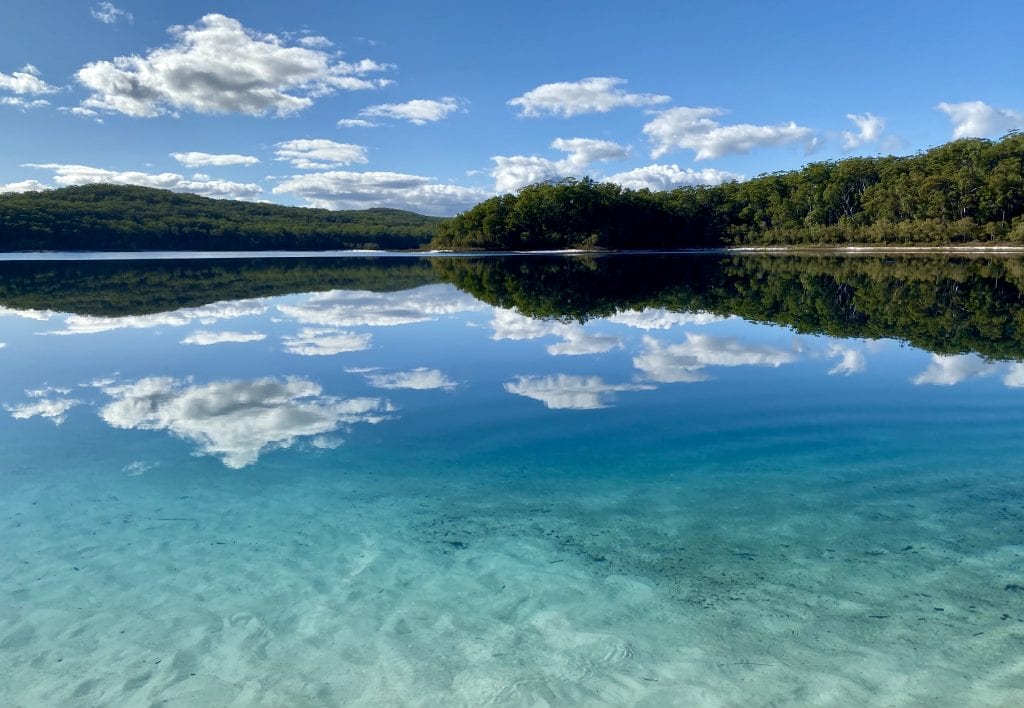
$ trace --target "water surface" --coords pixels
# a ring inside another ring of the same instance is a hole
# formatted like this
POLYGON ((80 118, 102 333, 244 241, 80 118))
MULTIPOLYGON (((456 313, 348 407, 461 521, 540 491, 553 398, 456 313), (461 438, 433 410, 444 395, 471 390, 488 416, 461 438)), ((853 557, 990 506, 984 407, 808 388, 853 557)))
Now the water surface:
POLYGON ((1024 374, 1023 262, 1018 259, 632 256, 595 258, 311 259, 0 264, 0 529, 0 701, 5 705, 875 705, 1018 705, 1024 692, 1024 484, 1021 480, 1024 374))

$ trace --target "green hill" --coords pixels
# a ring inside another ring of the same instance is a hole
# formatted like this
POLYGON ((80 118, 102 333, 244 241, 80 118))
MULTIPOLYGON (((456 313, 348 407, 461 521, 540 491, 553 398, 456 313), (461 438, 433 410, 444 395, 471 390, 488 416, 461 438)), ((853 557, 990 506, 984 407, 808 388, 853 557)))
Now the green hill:
POLYGON ((440 225, 433 247, 447 249, 525 250, 575 248, 598 249, 656 249, 735 246, 875 244, 941 245, 977 242, 1024 243, 1024 134, 1011 133, 998 141, 964 138, 910 157, 855 158, 810 164, 801 170, 764 175, 744 182, 682 188, 666 192, 626 190, 614 184, 574 179, 532 185, 512 194, 494 197, 440 225))
POLYGON ((0 194, 0 251, 55 250, 137 251, 142 250, 314 250, 359 248, 416 249, 430 242, 441 219, 393 209, 371 209, 355 211, 334 211, 215 199, 143 187, 96 184, 39 192, 0 194))

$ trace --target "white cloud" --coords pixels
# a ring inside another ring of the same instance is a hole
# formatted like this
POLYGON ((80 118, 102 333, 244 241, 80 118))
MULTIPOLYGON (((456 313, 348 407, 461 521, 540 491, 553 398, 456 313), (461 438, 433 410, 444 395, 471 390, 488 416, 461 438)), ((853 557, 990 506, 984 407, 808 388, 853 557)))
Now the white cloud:
POLYGON ((0 99, 0 105, 15 107, 24 111, 36 108, 41 108, 50 105, 49 101, 42 99, 29 100, 16 96, 2 96, 0 99))
POLYGON ((15 419, 27 419, 37 416, 47 419, 58 425, 62 424, 66 418, 67 411, 82 402, 74 399, 58 398, 40 400, 15 406, 5 405, 4 407, 15 419))
POLYGON ((363 164, 368 162, 366 148, 355 144, 340 143, 325 139, 297 139, 283 142, 277 144, 275 154, 278 161, 288 161, 295 167, 301 169, 323 169, 356 163, 363 164))
POLYGON ((500 192, 512 192, 530 184, 547 180, 582 174, 593 162, 626 159, 630 153, 630 148, 610 141, 584 138, 576 138, 566 139, 560 138, 552 141, 551 148, 568 153, 564 159, 552 160, 538 156, 496 156, 491 158, 495 165, 490 174, 495 180, 495 191, 500 192))
POLYGON ((626 83, 625 79, 610 77, 593 77, 574 82, 559 82, 541 85, 516 98, 509 100, 508 104, 519 108, 521 117, 537 117, 545 115, 553 115, 567 118, 576 115, 590 113, 604 113, 618 107, 634 107, 655 105, 670 101, 670 96, 647 94, 629 94, 620 87, 626 83))
POLYGON ((650 390, 653 386, 637 384, 607 384, 598 376, 580 376, 559 374, 550 376, 520 376, 504 385, 505 390, 511 393, 540 401, 549 409, 591 410, 608 407, 613 399, 616 392, 650 390))
POLYGON ((551 356, 565 355, 574 356, 604 353, 622 346, 621 340, 616 336, 590 333, 580 324, 567 324, 555 321, 539 320, 522 315, 514 310, 495 308, 491 325, 493 329, 492 340, 528 340, 551 336, 560 337, 562 341, 548 346, 547 351, 551 356))
POLYGON ((680 187, 702 185, 716 185, 731 181, 743 181, 744 175, 710 168, 695 170, 691 168, 681 169, 675 164, 669 165, 653 164, 609 176, 604 180, 618 184, 624 188, 635 190, 648 189, 652 191, 667 191, 680 187))
POLYGON ((87 315, 67 315, 64 324, 66 329, 46 333, 56 335, 90 334, 125 329, 146 329, 167 326, 174 327, 190 325, 195 322, 208 326, 220 320, 259 315, 266 311, 266 306, 259 300, 239 300, 212 304, 162 313, 119 317, 103 317, 87 315))
MULTIPOLYGON (((423 99, 415 99, 402 103, 377 105, 368 107, 360 111, 360 115, 366 118, 380 118, 405 120, 417 125, 423 125, 429 122, 434 122, 444 119, 448 114, 458 110, 459 104, 455 98, 445 97, 439 100, 423 99)), ((357 123, 346 123, 350 127, 354 125, 364 126, 368 121, 357 123)))
POLYGON ((457 384, 440 371, 436 369, 429 369, 422 367, 408 371, 380 374, 369 374, 365 377, 371 386, 384 389, 399 389, 430 390, 439 389, 450 390, 455 388, 457 384))
POLYGON ((378 126, 374 122, 363 119, 340 119, 337 123, 337 127, 362 127, 367 128, 378 126))
POLYGON ((27 94, 35 95, 56 93, 60 89, 47 83, 39 78, 39 71, 34 65, 28 64, 9 75, 0 71, 0 89, 21 95, 27 94))
POLYGON ((32 191, 43 191, 51 188, 36 180, 30 180, 5 184, 0 185, 0 193, 10 192, 21 193, 32 191))
POLYGON ((332 329, 304 328, 295 335, 282 337, 285 348, 289 353, 305 356, 328 356, 344 353, 362 351, 370 348, 372 334, 332 329))
POLYGON ((298 40, 298 43, 306 47, 315 48, 325 48, 333 46, 333 42, 327 38, 322 36, 305 36, 298 40))
POLYGON ((873 143, 878 141, 885 128, 886 123, 885 119, 875 116, 869 112, 864 114, 847 114, 847 118, 853 122, 858 128, 858 132, 842 131, 843 150, 852 150, 869 143, 873 143))
POLYGON ((653 142, 652 157, 657 158, 674 149, 690 149, 694 151, 696 160, 710 159, 732 154, 745 154, 756 148, 776 146, 802 142, 809 148, 813 143, 813 130, 793 123, 763 126, 745 124, 721 125, 712 118, 725 114, 724 109, 703 107, 678 107, 659 112, 642 130, 653 142))
POLYGON ((130 23, 133 22, 133 15, 129 12, 118 8, 109 2, 100 2, 89 9, 93 18, 105 24, 115 24, 121 17, 130 23))
POLYGON ((696 382, 706 380, 707 376, 703 370, 708 367, 764 366, 776 367, 797 361, 795 353, 764 345, 746 344, 732 338, 723 338, 700 334, 686 333, 686 342, 666 345, 650 336, 644 335, 645 350, 633 359, 633 365, 649 379, 664 383, 696 382))
MULTIPOLYGON (((40 321, 45 321, 57 314, 51 311, 46 311, 30 309, 23 310, 19 309, 9 308, 5 306, 0 306, 0 316, 13 316, 40 321)), ((1 187, 0 192, 4 191, 1 187)))
POLYGON ((437 183, 435 178, 391 172, 366 172, 331 171, 298 175, 285 180, 273 189, 273 194, 293 194, 305 200, 308 206, 331 209, 361 209, 377 207, 399 208, 428 214, 447 215, 470 208, 492 194, 480 189, 437 183))
POLYGON ((925 371, 912 379, 912 383, 916 385, 954 385, 970 378, 985 376, 995 373, 997 367, 994 363, 988 362, 973 354, 955 355, 946 355, 932 354, 931 362, 925 371))
POLYGON ((668 329, 675 326, 686 325, 704 325, 724 321, 728 318, 704 312, 674 312, 659 308, 646 308, 640 311, 621 311, 610 317, 606 318, 606 321, 644 330, 659 329, 668 329))
POLYGON ((319 384, 299 378, 220 381, 198 386, 186 381, 155 377, 103 388, 114 400, 100 410, 100 417, 112 427, 126 429, 165 430, 198 446, 199 454, 217 456, 230 468, 241 468, 256 462, 260 454, 272 448, 290 448, 299 438, 319 436, 335 431, 344 424, 381 422, 393 408, 381 399, 367 398, 342 399, 324 395, 319 384))
POLYGON ((954 126, 953 138, 980 137, 989 137, 998 136, 1011 130, 1024 128, 1024 113, 1009 109, 995 108, 981 101, 954 103, 941 102, 935 108, 947 114, 954 126))
POLYGON ((390 83, 384 80, 363 78, 366 74, 382 71, 388 67, 366 59, 353 63, 336 60, 331 54, 304 46, 287 46, 278 36, 251 31, 236 20, 219 14, 207 14, 194 25, 170 27, 169 31, 173 39, 171 45, 151 50, 145 55, 120 56, 111 61, 98 61, 87 64, 76 73, 76 79, 93 94, 81 104, 86 109, 119 113, 136 117, 152 117, 187 110, 211 114, 229 113, 290 115, 309 107, 315 98, 341 90, 373 89, 390 83))
POLYGON ((448 285, 429 285, 408 290, 392 292, 381 292, 338 290, 319 293, 310 296, 306 302, 294 305, 281 304, 276 307, 280 313, 303 324, 326 327, 379 326, 395 326, 429 321, 437 318, 462 312, 477 311, 485 307, 482 303, 448 285))
POLYGON ((180 163, 188 167, 219 166, 248 165, 258 164, 260 160, 256 157, 236 154, 214 154, 192 151, 171 153, 171 157, 180 163))
POLYGON ((247 333, 228 331, 213 332, 202 330, 197 330, 180 341, 184 344, 205 346, 222 343, 245 343, 265 340, 266 335, 258 332, 247 333))
POLYGON ((840 361, 828 372, 829 376, 838 374, 848 376, 856 373, 860 373, 866 370, 866 360, 863 351, 849 347, 844 347, 837 344, 833 344, 829 347, 828 354, 829 357, 839 357, 840 361))
POLYGON ((102 183, 134 185, 191 193, 214 198, 255 200, 264 190, 256 183, 244 183, 222 180, 202 180, 188 179, 178 173, 164 173, 154 174, 135 171, 116 171, 82 165, 48 163, 44 164, 30 163, 22 166, 54 171, 54 181, 61 186, 102 183))
POLYGON ((1024 388, 1024 364, 1020 363, 1013 363, 1008 366, 1007 371, 1003 379, 1004 386, 1014 388, 1024 388))

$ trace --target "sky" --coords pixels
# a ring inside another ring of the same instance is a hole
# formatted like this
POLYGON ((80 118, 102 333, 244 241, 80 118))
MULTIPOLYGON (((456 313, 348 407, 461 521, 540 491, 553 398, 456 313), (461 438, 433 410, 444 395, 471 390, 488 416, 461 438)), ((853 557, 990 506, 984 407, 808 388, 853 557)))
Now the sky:
POLYGON ((542 180, 588 176, 635 189, 718 183, 850 156, 915 153, 959 137, 997 138, 1024 125, 1023 43, 1024 3, 923 1, 839 3, 729 0, 637 3, 567 0, 479 2, 292 0, 287 3, 247 1, 8 0, 0 30, 0 192, 34 190, 97 182, 136 184, 218 197, 338 209, 392 207, 439 215, 455 214, 486 198, 542 180))

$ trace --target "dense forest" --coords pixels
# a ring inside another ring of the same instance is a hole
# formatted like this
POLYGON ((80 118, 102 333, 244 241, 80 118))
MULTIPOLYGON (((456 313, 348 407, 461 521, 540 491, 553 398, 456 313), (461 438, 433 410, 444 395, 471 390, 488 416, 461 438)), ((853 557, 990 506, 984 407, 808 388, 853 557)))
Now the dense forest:
POLYGON ((524 250, 576 248, 593 249, 665 249, 779 245, 901 244, 938 245, 989 242, 1024 244, 1024 134, 1013 132, 998 141, 964 138, 910 157, 855 158, 810 164, 801 170, 764 175, 747 181, 658 192, 626 190, 614 184, 572 179, 528 186, 516 193, 494 197, 439 225, 432 247, 444 249, 524 250))
POLYGON ((1024 360, 1024 259, 911 256, 890 257, 805 255, 735 256, 655 255, 651 256, 412 258, 322 258, 225 260, 0 262, 0 306, 103 316, 141 315, 229 300, 336 289, 392 291, 445 281, 489 304, 514 309, 530 317, 580 321, 648 307, 739 316, 752 321, 786 325, 799 332, 840 337, 891 338, 940 354, 975 352, 993 359, 1024 360))
POLYGON ((336 211, 223 200, 142 187, 98 184, 37 192, 0 194, 0 251, 51 250, 137 251, 142 250, 321 250, 358 248, 417 249, 431 240, 440 219, 393 209, 336 211))

